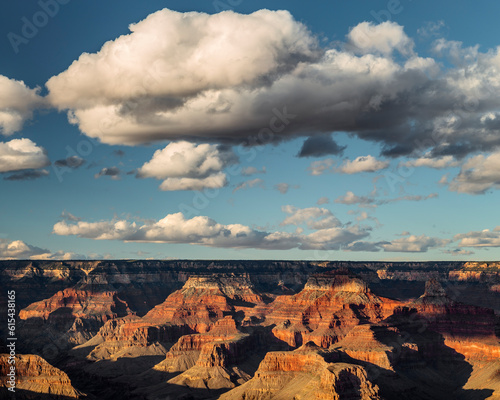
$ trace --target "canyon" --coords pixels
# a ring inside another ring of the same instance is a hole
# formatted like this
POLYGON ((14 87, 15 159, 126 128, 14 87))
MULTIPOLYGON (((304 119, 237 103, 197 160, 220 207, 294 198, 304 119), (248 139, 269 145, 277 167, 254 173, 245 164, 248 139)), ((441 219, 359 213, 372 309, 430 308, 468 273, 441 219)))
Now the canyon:
MULTIPOLYGON (((3 292, 16 290, 18 377, 16 398, 157 399, 431 399, 500 399, 500 263, 425 262, 211 261, 172 260, 168 261, 106 260, 99 261, 0 261, 0 284, 3 292)), ((6 326, 0 326, 0 367, 7 372, 6 326)), ((4 378, 0 383, 0 398, 10 398, 4 378)), ((0 301, 3 310, 8 308, 5 295, 0 301)))

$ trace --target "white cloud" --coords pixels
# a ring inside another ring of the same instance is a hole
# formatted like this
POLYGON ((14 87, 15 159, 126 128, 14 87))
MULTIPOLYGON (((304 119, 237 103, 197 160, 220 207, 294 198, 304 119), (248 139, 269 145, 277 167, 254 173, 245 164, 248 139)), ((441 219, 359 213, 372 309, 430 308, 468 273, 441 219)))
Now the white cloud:
POLYGON ((328 197, 324 197, 326 196, 319 198, 317 202, 318 205, 328 204, 329 202, 329 201, 328 197))
POLYGON ((0 142, 0 173, 5 172, 16 171, 28 169, 36 169, 45 167, 51 164, 47 156, 45 149, 36 145, 37 144, 28 139, 24 138, 22 139, 14 139, 8 142, 0 142))
POLYGON ((486 229, 482 231, 473 231, 463 234, 455 235, 454 240, 460 240, 459 247, 500 247, 500 225, 493 230, 493 231, 486 229))
MULTIPOLYGON (((161 10, 129 28, 132 32, 107 43, 95 54, 83 54, 65 71, 47 81, 49 100, 59 109, 68 111, 68 117, 85 134, 111 144, 139 144, 170 140, 206 141, 250 145, 258 144, 259 134, 276 142, 301 136, 313 138, 299 154, 310 156, 341 153, 342 147, 335 145, 333 132, 346 132, 359 138, 381 144, 383 156, 415 156, 417 151, 430 151, 430 158, 453 156, 459 159, 478 151, 488 151, 500 146, 500 78, 500 47, 480 53, 478 47, 466 48, 459 42, 439 40, 433 46, 438 56, 449 57, 454 64, 445 63, 441 60, 421 57, 413 51, 413 42, 405 33, 403 27, 393 22, 374 23, 364 22, 352 28, 345 42, 336 47, 320 48, 315 37, 286 11, 263 10, 247 15, 229 12, 212 15, 161 10)), ((318 175, 330 169, 326 164, 311 167, 311 173, 318 175)))
POLYGON ((427 252, 429 248, 442 247, 450 243, 450 240, 430 237, 423 235, 418 236, 414 235, 410 235, 410 236, 398 239, 393 240, 392 242, 382 243, 379 245, 387 252, 427 252))
POLYGON ((436 21, 430 21, 426 22, 423 26, 417 29, 417 33, 424 38, 428 38, 438 36, 441 34, 441 30, 446 27, 446 26, 443 20, 440 20, 436 21))
POLYGON ((312 229, 323 229, 340 226, 341 222, 334 216, 330 210, 324 208, 314 207, 301 209, 290 205, 282 206, 282 211, 290 215, 281 223, 282 226, 307 224, 308 227, 312 229))
POLYGON ((256 174, 265 174, 266 172, 266 168, 264 165, 261 170, 259 170, 256 168, 252 166, 247 167, 243 168, 241 174, 244 176, 248 176, 256 174))
POLYGON ((482 194, 491 189, 500 189, 500 152, 496 152, 487 156, 485 155, 478 155, 469 159, 462 165, 460 173, 449 182, 449 189, 460 193, 477 194, 482 194))
POLYGON ((345 195, 338 197, 334 202, 340 204, 353 205, 357 204, 366 206, 370 205, 372 207, 403 201, 422 201, 439 197, 437 193, 432 193, 426 196, 420 195, 409 195, 401 196, 396 198, 382 199, 375 199, 375 195, 365 196, 359 196, 355 195, 352 191, 348 191, 345 195))
POLYGON ((308 168, 308 171, 309 169, 311 175, 316 176, 322 175, 323 173, 328 172, 332 172, 333 170, 332 168, 335 163, 334 159, 329 159, 313 161, 308 168))
POLYGON ((299 62, 318 57, 316 41, 302 24, 295 21, 287 11, 262 10, 246 15, 229 12, 212 15, 196 12, 182 13, 164 9, 150 15, 143 21, 130 25, 131 33, 106 43, 98 53, 81 55, 66 71, 46 82, 50 91, 49 100, 60 109, 72 109, 71 120, 79 123, 85 133, 109 143, 139 143, 159 139, 172 139, 183 132, 210 129, 205 121, 192 119, 187 123, 186 116, 199 114, 211 115, 225 125, 232 119, 230 111, 235 111, 233 93, 224 93, 224 90, 240 86, 244 87, 261 86, 278 76, 294 68, 299 62), (94 121, 99 116, 100 122, 94 121))
POLYGON ((352 174, 364 172, 375 172, 386 168, 390 165, 388 161, 384 161, 378 160, 374 157, 370 155, 366 156, 360 156, 353 160, 345 160, 341 166, 335 169, 339 172, 347 174, 352 174))
POLYGON ((8 136, 20 130, 26 120, 31 118, 33 109, 40 106, 43 101, 39 96, 39 88, 33 89, 28 88, 22 81, 12 80, 0 74, 0 134, 8 136))
POLYGON ((434 77, 438 75, 440 70, 438 65, 434 59, 430 58, 425 58, 416 56, 407 60, 404 65, 404 69, 409 71, 413 70, 414 71, 418 71, 423 72, 429 75, 434 77))
POLYGON ((302 250, 336 250, 347 247, 350 244, 369 235, 368 230, 360 228, 360 227, 356 225, 344 228, 338 227, 320 229, 308 235, 300 247, 302 250))
POLYGON ((413 41, 405 34, 403 27, 394 22, 386 21, 377 25, 371 22, 362 22, 352 28, 347 36, 349 45, 353 47, 355 51, 358 51, 364 54, 377 53, 381 53, 389 56, 394 50, 398 50, 402 54, 407 55, 412 53, 414 45, 413 41))
MULTIPOLYGON (((86 259, 88 258, 84 256, 76 253, 70 252, 59 251, 55 253, 45 253, 32 256, 31 259, 42 260, 79 260, 86 259)), ((102 259, 102 257, 99 258, 102 259)))
POLYGON ((369 230, 357 226, 341 227, 335 217, 320 211, 319 219, 314 219, 317 214, 313 211, 310 215, 312 219, 308 219, 308 211, 300 217, 295 217, 296 223, 306 222, 315 232, 305 235, 299 230, 294 233, 282 232, 269 232, 257 230, 238 224, 223 225, 206 216, 198 216, 187 220, 182 213, 170 214, 158 221, 146 222, 142 225, 124 220, 92 222, 78 221, 60 221, 53 226, 53 233, 60 235, 71 235, 98 240, 113 240, 164 243, 183 243, 226 248, 252 248, 282 250, 297 248, 305 250, 322 249, 340 249, 352 242, 368 236, 369 230))
POLYGON ((48 252, 47 250, 32 246, 20 240, 16 240, 12 241, 7 239, 0 239, 0 259, 28 259, 33 256, 38 254, 42 254, 48 252))
POLYGON ((345 249, 347 251, 352 251, 375 252, 380 251, 380 247, 379 247, 378 243, 374 243, 361 241, 357 241, 357 242, 350 243, 345 249))
POLYGON ((424 157, 421 157, 401 164, 407 167, 427 167, 437 169, 441 169, 451 167, 455 167, 459 165, 459 162, 455 160, 454 156, 444 156, 435 158, 428 156, 424 157))
POLYGON ((345 195, 338 197, 335 201, 335 203, 342 204, 350 205, 357 204, 370 204, 374 202, 374 199, 369 197, 363 196, 359 196, 355 195, 352 191, 348 191, 345 195))
POLYGON ((278 190, 281 194, 286 194, 290 188, 297 189, 301 188, 300 187, 300 185, 291 185, 287 183, 279 183, 274 185, 274 189, 278 190))
POLYGON ((52 260, 61 259, 65 260, 72 259, 81 259, 85 257, 72 253, 68 253, 61 251, 52 254, 49 250, 40 248, 26 243, 24 241, 18 240, 0 239, 0 260, 29 259, 52 260))
POLYGON ((442 252, 446 254, 450 254, 454 256, 460 256, 476 254, 472 251, 458 248, 451 250, 443 250, 442 252))
POLYGON ((432 193, 426 196, 418 195, 408 195, 390 199, 383 199, 376 201, 377 205, 380 205, 393 203, 403 201, 422 201, 430 199, 433 199, 438 197, 438 193, 432 193))
POLYGON ((444 174, 446 175, 443 175, 437 183, 442 186, 448 185, 449 183, 448 178, 448 174, 444 174))
POLYGON ((166 191, 181 190, 202 190, 208 188, 214 189, 223 187, 227 185, 227 175, 221 171, 231 164, 237 161, 235 154, 229 149, 220 146, 209 144, 201 144, 197 145, 189 142, 182 141, 180 142, 172 142, 163 149, 155 151, 151 160, 138 169, 137 176, 140 178, 154 178, 164 180, 159 189, 166 191))
POLYGON ((273 186, 277 190, 282 194, 286 194, 288 191, 290 187, 290 185, 286 183, 279 183, 273 186))
POLYGON ((162 182, 159 188, 163 191, 172 191, 191 190, 200 191, 206 189, 218 189, 223 187, 227 185, 227 179, 225 173, 219 173, 212 175, 205 178, 169 178, 162 182))
POLYGON ((251 180, 245 181, 236 186, 232 193, 234 193, 239 190, 256 187, 257 186, 262 188, 266 187, 264 186, 264 182, 261 178, 256 178, 251 180))

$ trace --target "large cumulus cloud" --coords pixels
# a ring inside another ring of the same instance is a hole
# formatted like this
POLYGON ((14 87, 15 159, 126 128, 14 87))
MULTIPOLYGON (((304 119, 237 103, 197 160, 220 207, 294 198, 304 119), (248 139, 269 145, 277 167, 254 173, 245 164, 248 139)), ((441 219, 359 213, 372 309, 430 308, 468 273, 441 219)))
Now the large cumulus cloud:
POLYGON ((104 142, 133 144, 158 139, 175 139, 198 136, 202 137, 231 136, 233 130, 250 129, 262 123, 249 101, 257 94, 252 92, 260 87, 262 91, 281 76, 293 71, 301 62, 316 59, 319 55, 315 39, 302 24, 296 22, 288 12, 263 10, 247 15, 228 12, 212 15, 194 12, 184 14, 165 9, 152 14, 141 22, 130 26, 131 34, 106 43, 97 54, 84 54, 65 71, 47 82, 52 104, 62 109, 72 109, 71 118, 88 135, 101 138, 104 142))
MULTIPOLYGON (((380 142, 386 156, 398 156, 432 149, 431 157, 463 154, 500 145, 499 125, 497 119, 500 62, 497 48, 484 53, 462 47, 460 43, 441 40, 435 46, 436 52, 457 64, 445 70, 434 59, 421 57, 415 53, 413 42, 398 24, 389 21, 378 25, 364 21, 351 29, 344 44, 333 48, 319 48, 315 37, 286 11, 262 10, 248 15, 226 12, 214 15, 199 13, 180 13, 164 9, 130 27, 131 33, 106 43, 96 54, 84 54, 65 71, 47 81, 52 105, 69 111, 70 120, 86 134, 112 144, 134 144, 160 140, 197 140, 242 143, 274 122, 274 141, 296 136, 322 135, 337 131, 352 132, 361 138, 380 142), (283 118, 275 120, 276 109, 283 118)), ((315 155, 316 147, 308 143, 301 155, 315 155)), ((330 139, 331 154, 341 151, 330 139)))

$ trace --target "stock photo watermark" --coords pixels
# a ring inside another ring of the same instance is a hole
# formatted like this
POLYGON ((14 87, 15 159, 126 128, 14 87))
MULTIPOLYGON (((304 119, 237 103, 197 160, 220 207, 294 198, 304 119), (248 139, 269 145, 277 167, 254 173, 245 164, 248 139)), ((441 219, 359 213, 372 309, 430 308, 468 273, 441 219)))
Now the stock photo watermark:
POLYGON ((16 294, 14 290, 9 290, 7 293, 7 339, 6 337, 7 344, 6 346, 8 350, 8 362, 7 383, 7 387, 10 392, 15 392, 16 386, 16 343, 17 339, 16 334, 16 294))

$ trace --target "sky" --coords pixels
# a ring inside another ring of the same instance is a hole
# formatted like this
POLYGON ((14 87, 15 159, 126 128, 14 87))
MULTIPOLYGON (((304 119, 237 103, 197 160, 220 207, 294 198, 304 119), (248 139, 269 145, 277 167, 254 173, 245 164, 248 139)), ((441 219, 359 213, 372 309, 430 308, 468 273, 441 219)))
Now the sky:
POLYGON ((499 4, 491 2, 390 0, 386 1, 329 2, 222 0, 209 1, 41 0, 37 2, 8 2, 0 17, 0 259, 285 259, 374 261, 429 260, 500 260, 500 50, 499 4))

